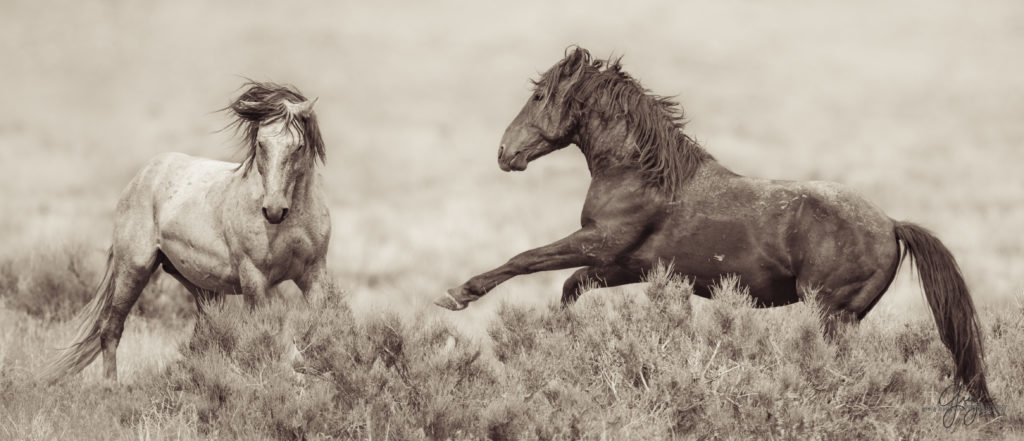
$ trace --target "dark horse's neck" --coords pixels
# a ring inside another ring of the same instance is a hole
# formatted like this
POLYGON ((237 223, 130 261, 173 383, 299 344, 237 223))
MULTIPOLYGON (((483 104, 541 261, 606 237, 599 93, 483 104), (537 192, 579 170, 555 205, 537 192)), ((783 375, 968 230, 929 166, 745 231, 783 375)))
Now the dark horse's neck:
POLYGON ((576 134, 573 138, 573 143, 578 146, 586 159, 588 167, 592 177, 598 176, 603 172, 622 164, 627 163, 628 159, 621 154, 622 149, 615 147, 626 145, 629 134, 624 120, 619 120, 615 125, 606 125, 607 123, 599 118, 587 118, 581 122, 576 134))
POLYGON ((661 133, 662 139, 641 136, 639 132, 642 128, 634 126, 627 117, 621 116, 611 119, 593 112, 590 116, 582 118, 572 141, 579 147, 585 157, 592 177, 597 177, 608 171, 628 169, 633 170, 643 176, 650 186, 672 193, 693 176, 701 165, 707 162, 715 162, 714 158, 696 142, 679 130, 672 130, 661 133), (638 145, 644 141, 649 145, 638 145))

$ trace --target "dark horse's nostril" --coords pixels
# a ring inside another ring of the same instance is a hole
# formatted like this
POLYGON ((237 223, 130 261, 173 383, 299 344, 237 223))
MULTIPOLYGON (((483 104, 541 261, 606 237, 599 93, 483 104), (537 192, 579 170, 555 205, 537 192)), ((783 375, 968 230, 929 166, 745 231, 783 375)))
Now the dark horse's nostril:
POLYGON ((501 158, 505 149, 505 145, 503 144, 501 144, 499 148, 499 152, 498 153, 499 159, 501 158))

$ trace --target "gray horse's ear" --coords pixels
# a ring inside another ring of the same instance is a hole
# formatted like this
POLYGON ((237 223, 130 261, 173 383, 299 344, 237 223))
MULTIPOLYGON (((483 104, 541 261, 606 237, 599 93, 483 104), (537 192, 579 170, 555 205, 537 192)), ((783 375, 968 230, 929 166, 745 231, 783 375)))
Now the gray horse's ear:
POLYGON ((572 46, 566 50, 567 53, 563 61, 561 72, 562 76, 569 76, 574 74, 580 70, 585 64, 589 62, 590 54, 588 50, 578 46, 572 46))
POLYGON ((316 97, 311 100, 307 100, 300 103, 291 103, 285 100, 285 105, 287 106, 290 113, 304 117, 309 117, 311 114, 314 106, 318 100, 318 97, 316 97))

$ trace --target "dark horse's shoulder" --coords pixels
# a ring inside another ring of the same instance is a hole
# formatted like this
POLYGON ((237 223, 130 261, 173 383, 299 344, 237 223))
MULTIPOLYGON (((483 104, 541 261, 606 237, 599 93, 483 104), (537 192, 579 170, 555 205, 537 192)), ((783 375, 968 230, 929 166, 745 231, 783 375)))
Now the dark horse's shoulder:
POLYGON ((669 199, 661 192, 649 187, 642 177, 634 173, 625 172, 594 177, 592 181, 581 214, 581 225, 586 226, 607 226, 618 230, 627 226, 638 231, 648 229, 650 225, 658 224, 670 210, 669 199))

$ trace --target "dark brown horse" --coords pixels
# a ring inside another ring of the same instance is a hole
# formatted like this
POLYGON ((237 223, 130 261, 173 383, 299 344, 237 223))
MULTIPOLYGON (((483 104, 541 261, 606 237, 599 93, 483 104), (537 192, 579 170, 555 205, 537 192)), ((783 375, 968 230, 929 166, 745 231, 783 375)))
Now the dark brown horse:
POLYGON ((849 189, 836 183, 776 181, 744 177, 728 170, 683 132, 682 114, 676 102, 651 94, 623 70, 618 60, 593 60, 587 50, 576 47, 535 82, 535 91, 503 136, 497 159, 502 170, 525 170, 529 162, 573 143, 580 147, 593 177, 582 212, 581 229, 552 244, 521 253, 500 267, 477 276, 435 300, 436 305, 458 311, 512 276, 583 266, 564 283, 562 302, 568 306, 578 298, 582 285, 590 280, 604 287, 638 282, 660 260, 673 263, 677 272, 693 278, 695 293, 710 298, 710 287, 726 274, 738 274, 759 307, 778 306, 798 302, 804 290, 816 290, 831 330, 839 323, 856 323, 870 311, 893 280, 903 257, 913 256, 943 342, 952 353, 957 376, 981 402, 991 403, 984 376, 982 337, 972 300, 953 256, 935 236, 916 224, 896 221, 849 189))

